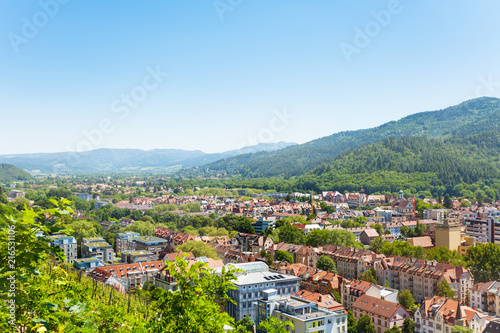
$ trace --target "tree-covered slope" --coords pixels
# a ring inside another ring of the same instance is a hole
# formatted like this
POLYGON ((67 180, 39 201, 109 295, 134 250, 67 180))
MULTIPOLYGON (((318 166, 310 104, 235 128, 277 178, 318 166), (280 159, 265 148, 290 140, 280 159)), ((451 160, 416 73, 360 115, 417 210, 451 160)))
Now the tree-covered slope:
POLYGON ((408 116, 397 121, 393 121, 374 128, 354 131, 344 131, 306 143, 286 148, 279 151, 241 155, 209 164, 203 167, 215 171, 241 175, 245 177, 262 177, 279 176, 290 177, 300 175, 312 169, 322 163, 331 161, 340 154, 350 149, 373 143, 385 138, 406 136, 414 137, 448 138, 458 133, 464 135, 499 128, 500 120, 500 99, 485 97, 475 99, 441 110, 418 113, 408 116))
POLYGON ((476 133, 466 136, 457 136, 446 139, 440 139, 417 137, 387 138, 372 144, 350 150, 340 155, 332 162, 323 164, 297 179, 297 188, 323 190, 329 189, 344 190, 357 190, 362 184, 369 192, 382 191, 393 191, 400 188, 414 187, 418 190, 424 190, 438 186, 452 187, 462 182, 467 183, 483 182, 487 184, 500 183, 500 129, 476 133))
POLYGON ((13 165, 9 164, 0 164, 0 183, 5 182, 10 182, 22 180, 30 180, 34 178, 30 175, 30 174, 23 170, 13 165))

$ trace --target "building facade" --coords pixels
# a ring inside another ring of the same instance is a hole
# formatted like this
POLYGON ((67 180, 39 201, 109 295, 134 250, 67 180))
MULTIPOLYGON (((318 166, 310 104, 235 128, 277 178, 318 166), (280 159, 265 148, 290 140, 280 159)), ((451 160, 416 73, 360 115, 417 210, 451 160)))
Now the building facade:
POLYGON ((236 289, 229 291, 229 295, 236 304, 228 302, 226 306, 227 313, 236 320, 241 320, 245 316, 250 316, 254 322, 256 319, 256 309, 254 305, 258 300, 263 298, 263 292, 268 289, 276 289, 277 296, 287 296, 299 291, 299 277, 289 275, 272 270, 263 262, 251 262, 253 263, 233 264, 228 264, 243 271, 243 273, 236 273, 236 279, 233 283, 236 289))
POLYGON ((48 236, 51 240, 50 241, 51 245, 60 247, 65 254, 66 260, 69 264, 73 264, 74 260, 77 259, 77 242, 75 237, 66 235, 54 235, 48 236))

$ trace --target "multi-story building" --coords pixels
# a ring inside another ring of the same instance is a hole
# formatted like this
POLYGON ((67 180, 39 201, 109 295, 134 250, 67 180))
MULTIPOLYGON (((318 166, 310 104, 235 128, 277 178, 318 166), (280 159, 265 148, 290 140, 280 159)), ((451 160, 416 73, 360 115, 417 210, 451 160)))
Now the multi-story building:
POLYGON ((480 283, 476 284, 469 289, 470 295, 470 306, 475 309, 479 309, 485 312, 493 314, 500 317, 500 282, 496 281, 488 281, 490 282, 480 283))
POLYGON ((84 258, 80 259, 75 259, 73 263, 73 266, 77 269, 89 271, 102 265, 99 259, 95 258, 88 258, 82 259, 84 258))
POLYGON ((444 216, 447 211, 448 210, 442 209, 425 209, 423 212, 423 219, 426 220, 434 220, 440 223, 442 223, 444 220, 444 216))
POLYGON ((472 308, 461 305, 458 301, 438 296, 434 296, 431 298, 426 298, 422 305, 415 312, 415 333, 431 332, 436 333, 451 333, 454 326, 460 326, 471 329, 475 333, 481 333, 485 328, 487 323, 485 315, 474 310, 472 308))
POLYGON ((384 255, 379 255, 372 251, 353 248, 331 245, 329 246, 324 246, 322 252, 318 253, 318 256, 325 255, 331 258, 335 261, 337 269, 339 275, 351 280, 355 279, 360 275, 374 266, 374 262, 379 259, 385 257, 384 255))
POLYGON ((260 235, 264 231, 269 227, 274 228, 274 227, 276 223, 276 218, 274 217, 259 217, 258 221, 252 224, 256 233, 260 235))
POLYGON ((115 261, 115 254, 111 245, 106 242, 102 237, 93 237, 89 238, 83 238, 81 245, 81 253, 83 258, 97 258, 103 263, 107 262, 112 263, 115 261))
POLYGON ((135 249, 138 250, 142 250, 146 251, 151 252, 154 254, 156 259, 159 259, 159 253, 169 244, 167 240, 161 238, 150 236, 140 236, 136 238, 135 239, 135 249))
POLYGON ((370 282, 357 280, 349 281, 344 280, 341 286, 341 291, 342 303, 346 309, 350 309, 360 296, 367 295, 379 299, 385 300, 396 303, 398 302, 398 290, 393 289, 380 286, 370 282))
POLYGON ((435 293, 436 288, 439 282, 445 279, 455 293, 455 297, 460 301, 465 301, 467 291, 473 284, 474 279, 468 270, 463 267, 419 259, 393 256, 389 256, 375 262, 374 266, 379 284, 383 284, 388 283, 390 287, 400 290, 408 289, 413 295, 415 301, 421 302, 427 297, 432 297, 435 293))
POLYGON ((123 251, 135 250, 135 239, 140 236, 140 233, 129 231, 122 233, 118 233, 115 243, 115 249, 117 253, 121 253, 123 251))
POLYGON ((471 218, 465 219, 466 229, 466 235, 472 236, 476 238, 477 242, 481 243, 492 242, 490 243, 500 244, 500 221, 498 218, 490 217, 480 217, 478 218, 471 218))
POLYGON ((103 282, 111 277, 120 280, 125 287, 125 291, 136 288, 148 280, 153 282, 156 273, 166 265, 161 261, 151 261, 149 262, 126 264, 110 265, 96 268, 88 275, 91 277, 99 281, 103 282))
POLYGON ((444 246, 451 250, 457 250, 461 243, 461 225, 459 221, 458 217, 449 217, 445 218, 443 222, 435 225, 435 246, 437 247, 444 246))
POLYGON ((124 263, 133 263, 146 262, 153 261, 156 259, 154 254, 151 252, 146 251, 142 250, 131 250, 129 251, 122 251, 121 254, 121 261, 124 263))
POLYGON ((352 306, 352 311, 356 320, 358 320, 364 315, 368 315, 371 319, 371 321, 377 333, 382 333, 386 330, 395 326, 402 327, 403 323, 406 318, 411 318, 411 314, 402 306, 400 304, 366 295, 360 296, 352 306))
POLYGON ((85 201, 89 201, 93 200, 93 195, 88 193, 77 193, 76 196, 80 199, 85 201))
POLYGON ((66 260, 69 264, 73 264, 74 261, 77 257, 77 242, 75 237, 66 235, 54 235, 48 236, 51 240, 50 242, 52 246, 57 246, 61 248, 65 255, 66 260))
POLYGON ((316 303, 293 296, 277 296, 277 290, 272 288, 263 291, 263 297, 257 301, 256 308, 256 318, 255 323, 257 326, 262 322, 273 316, 282 321, 290 321, 294 326, 293 332, 308 332, 339 333, 347 332, 347 316, 346 312, 343 308, 332 311, 322 308, 318 308, 316 303))
POLYGON ((13 190, 9 192, 8 195, 11 198, 16 198, 23 197, 24 199, 25 195, 25 192, 18 190, 13 190))
POLYGON ((236 304, 228 302, 226 308, 227 313, 236 320, 241 320, 245 316, 250 316, 252 320, 256 321, 256 311, 253 303, 262 298, 264 290, 273 288, 277 290, 277 295, 282 296, 291 295, 299 290, 299 277, 289 275, 272 270, 263 262, 251 262, 253 263, 233 264, 228 265, 244 271, 236 274, 236 279, 233 283, 236 289, 229 291, 229 295, 236 304))

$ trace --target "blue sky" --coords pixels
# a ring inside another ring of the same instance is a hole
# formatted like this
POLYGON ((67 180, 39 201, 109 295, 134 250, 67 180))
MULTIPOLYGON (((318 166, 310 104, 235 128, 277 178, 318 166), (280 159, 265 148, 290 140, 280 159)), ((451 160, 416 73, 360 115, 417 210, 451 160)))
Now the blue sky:
POLYGON ((0 154, 65 151, 104 148, 174 148, 220 152, 259 142, 276 141, 304 142, 340 131, 371 127, 417 112, 443 108, 473 97, 486 95, 500 97, 500 70, 498 60, 500 52, 500 3, 496 1, 420 1, 236 0, 196 1, 174 0, 152 1, 71 1, 67 0, 17 1, 0 0, 0 154))

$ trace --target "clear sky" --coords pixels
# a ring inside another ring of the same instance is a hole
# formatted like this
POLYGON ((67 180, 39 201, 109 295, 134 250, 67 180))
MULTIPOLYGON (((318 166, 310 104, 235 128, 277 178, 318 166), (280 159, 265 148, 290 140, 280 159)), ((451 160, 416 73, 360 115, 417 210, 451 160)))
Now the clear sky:
POLYGON ((500 97, 500 1, 432 0, 371 1, 291 0, 213 0, 199 1, 173 0, 128 1, 62 0, 22 1, 0 0, 0 154, 48 152, 102 148, 175 148, 219 152, 261 142, 273 141, 304 142, 340 131, 372 127, 416 112, 440 109, 473 97, 486 95, 500 97))

